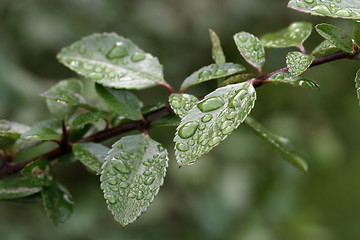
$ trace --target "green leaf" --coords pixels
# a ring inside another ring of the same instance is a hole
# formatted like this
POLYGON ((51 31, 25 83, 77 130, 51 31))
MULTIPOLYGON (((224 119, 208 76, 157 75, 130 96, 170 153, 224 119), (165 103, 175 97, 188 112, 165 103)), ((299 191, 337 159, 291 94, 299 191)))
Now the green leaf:
POLYGON ((158 103, 148 105, 141 108, 141 111, 142 115, 146 115, 147 114, 161 109, 166 107, 166 104, 162 102, 158 102, 158 103))
POLYGON ((183 118, 197 103, 199 101, 198 98, 190 94, 180 94, 174 93, 169 96, 169 104, 172 109, 176 115, 177 115, 181 118, 183 118))
POLYGON ((333 17, 333 18, 356 19, 360 19, 360 0, 324 0, 320 1, 314 0, 289 0, 288 7, 301 12, 309 13, 313 15, 333 17))
POLYGON ((41 158, 37 160, 28 164, 23 168, 21 172, 28 181, 35 185, 40 186, 49 186, 54 183, 55 180, 54 173, 48 161, 44 158, 41 158))
POLYGON ((245 124, 249 126, 253 131, 267 142, 275 150, 280 153, 283 158, 290 163, 305 173, 309 170, 305 158, 295 151, 294 148, 288 139, 277 135, 273 133, 267 129, 254 119, 248 116, 245 120, 245 124))
POLYGON ((234 35, 234 40, 239 51, 246 61, 260 72, 265 62, 265 54, 264 47, 258 38, 251 34, 246 32, 240 32, 234 35))
POLYGON ((357 97, 359 101, 359 106, 360 104, 360 70, 358 70, 356 74, 355 83, 357 85, 355 85, 357 93, 357 97))
POLYGON ((61 135, 59 133, 52 129, 47 127, 41 126, 37 126, 37 125, 33 127, 30 130, 20 136, 24 140, 44 140, 42 141, 49 140, 59 140, 61 139, 61 135))
POLYGON ((295 46, 296 47, 300 47, 302 46, 304 41, 309 37, 312 31, 312 24, 307 22, 294 22, 287 27, 279 31, 274 33, 270 33, 266 34, 259 38, 264 45, 264 47, 273 48, 283 48, 295 46))
POLYGON ((221 45, 221 43, 219 38, 215 31, 211 30, 213 29, 208 29, 209 31, 210 37, 212 44, 212 57, 215 63, 219 64, 221 63, 225 63, 226 61, 221 45))
POLYGON ((42 187, 41 187, 34 185, 26 180, 25 178, 21 177, 6 177, 8 178, 0 179, 0 199, 12 199, 26 197, 41 191, 42 187))
POLYGON ((162 117, 156 120, 151 123, 151 126, 158 127, 169 127, 178 126, 180 124, 180 120, 179 116, 178 116, 174 114, 169 114, 167 115, 162 117))
POLYGON ((349 53, 354 53, 355 51, 353 47, 353 43, 352 40, 348 34, 342 30, 332 25, 323 23, 324 24, 319 24, 315 26, 316 31, 323 37, 328 40, 336 46, 342 50, 349 53))
POLYGON ((88 143, 84 143, 76 144, 73 146, 72 151, 76 158, 80 160, 80 162, 94 172, 98 174, 100 174, 102 170, 101 167, 104 162, 107 153, 110 149, 100 144, 89 142, 88 143))
POLYGON ((182 91, 183 91, 190 86, 198 84, 209 80, 216 79, 228 76, 244 71, 245 69, 242 65, 238 64, 230 63, 223 63, 221 64, 213 64, 204 67, 191 74, 190 76, 185 79, 181 86, 182 91))
POLYGON ((137 135, 133 136, 127 136, 118 141, 113 145, 106 158, 101 176, 101 187, 104 192, 104 196, 108 205, 108 209, 112 212, 116 221, 117 221, 123 226, 133 222, 148 208, 154 197, 158 193, 159 189, 163 182, 168 164, 168 153, 161 145, 147 136, 143 135, 137 135))
POLYGON ((244 73, 246 74, 241 74, 233 76, 227 79, 220 84, 220 87, 226 86, 232 84, 234 84, 247 81, 255 77, 254 76, 254 75, 250 73, 244 73))
POLYGON ((360 21, 354 21, 353 32, 353 37, 355 41, 355 42, 359 47, 360 43, 360 21))
POLYGON ((319 84, 318 84, 314 81, 307 79, 301 76, 295 77, 294 77, 289 73, 280 72, 271 76, 267 81, 267 82, 278 83, 282 83, 298 87, 301 87, 310 89, 319 90, 320 88, 319 84))
POLYGON ((71 215, 73 211, 73 205, 72 196, 64 186, 59 183, 55 183, 49 187, 45 187, 42 192, 42 196, 43 204, 48 215, 53 222, 56 226, 60 223, 64 223, 71 215))
POLYGON ((20 138, 21 134, 22 134, 30 129, 30 127, 14 122, 9 121, 5 120, 0 120, 0 149, 4 149, 5 150, 9 148, 15 144, 16 140, 20 138))
POLYGON ((227 86, 220 88, 205 96, 203 100, 190 110, 186 116, 181 120, 181 124, 179 125, 174 139, 175 145, 175 153, 177 161, 180 166, 191 164, 199 157, 208 152, 222 141, 237 128, 250 112, 254 105, 256 97, 255 89, 251 83, 246 82, 227 86))
POLYGON ((119 115, 132 120, 139 120, 142 118, 141 111, 140 103, 137 97, 132 93, 126 90, 121 89, 117 89, 107 88, 100 85, 96 83, 96 91, 103 100, 107 105, 108 107, 119 115))
POLYGON ((142 89, 152 87, 158 83, 163 81, 163 69, 157 58, 143 51, 131 41, 114 33, 104 33, 102 34, 94 34, 84 38, 63 49, 57 56, 60 62, 84 77, 91 79, 104 86, 120 89, 142 89))
POLYGON ((315 56, 325 54, 331 51, 338 49, 336 46, 329 41, 328 40, 324 40, 312 51, 311 55, 315 56))
POLYGON ((110 115, 108 112, 102 111, 91 111, 93 112, 88 112, 80 115, 75 118, 71 126, 72 128, 81 127, 87 124, 92 123, 105 118, 109 116, 110 115))
POLYGON ((289 52, 286 57, 286 63, 290 74, 295 77, 301 74, 307 70, 310 66, 314 58, 315 57, 299 52, 294 51, 296 52, 289 52))

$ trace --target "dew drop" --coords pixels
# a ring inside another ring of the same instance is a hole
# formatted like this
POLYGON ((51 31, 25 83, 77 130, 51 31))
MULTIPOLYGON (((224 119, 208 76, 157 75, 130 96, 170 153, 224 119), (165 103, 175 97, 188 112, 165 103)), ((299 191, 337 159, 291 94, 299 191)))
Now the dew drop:
POLYGON ((123 159, 128 160, 130 159, 129 155, 127 153, 123 152, 121 152, 120 155, 123 159))
POLYGON ((201 79, 206 79, 210 77, 211 76, 211 72, 207 70, 200 72, 198 76, 200 80, 201 79))
POLYGON ((229 126, 224 129, 222 131, 223 134, 226 135, 230 134, 234 129, 234 126, 229 126))
POLYGON ((119 184, 120 188, 125 188, 129 186, 129 183, 127 182, 122 182, 119 184))
POLYGON ((117 184, 117 182, 116 178, 109 178, 108 181, 108 183, 113 185, 117 184))
POLYGON ((150 177, 146 179, 144 183, 147 185, 151 185, 155 180, 155 177, 150 177))
POLYGON ((116 202, 116 197, 114 195, 110 195, 108 196, 108 200, 111 204, 115 204, 116 202))
POLYGON ((231 112, 226 115, 226 119, 230 120, 235 118, 237 114, 235 113, 237 112, 231 112))
POLYGON ((340 9, 342 10, 338 10, 335 14, 340 17, 350 17, 351 15, 351 13, 349 11, 345 9, 340 9))
POLYGON ((208 115, 203 116, 201 120, 203 121, 201 122, 209 122, 212 118, 213 116, 210 114, 206 114, 208 115))
POLYGON ((94 72, 89 74, 89 78, 93 80, 99 80, 103 78, 104 77, 103 74, 94 72))
POLYGON ((179 101, 173 100, 175 101, 171 101, 171 106, 174 108, 180 108, 181 107, 181 103, 179 101))
POLYGON ((195 142, 194 140, 190 140, 186 143, 188 143, 188 145, 192 146, 196 143, 195 142))
POLYGON ((143 199, 144 197, 144 195, 142 191, 140 189, 136 194, 136 199, 139 200, 143 199))
POLYGON ((146 56, 143 52, 135 52, 131 57, 131 61, 136 62, 142 61, 143 60, 147 57, 146 56))
POLYGON ((136 194, 134 192, 130 192, 132 193, 129 193, 128 198, 132 198, 131 199, 136 197, 136 194))
POLYGON ((221 138, 219 137, 215 137, 211 139, 208 143, 208 145, 212 147, 213 146, 219 144, 221 142, 221 138))
POLYGON ((179 133, 178 133, 181 138, 185 139, 190 137, 193 136, 199 125, 198 123, 194 121, 189 121, 191 122, 188 122, 181 127, 180 126, 179 133))
POLYGON ((123 161, 119 159, 120 160, 112 160, 112 163, 113 167, 122 173, 123 173, 127 174, 131 172, 132 171, 128 168, 130 167, 127 167, 123 161))
POLYGON ((161 152, 165 150, 165 149, 162 145, 158 144, 157 147, 160 153, 161 152))
POLYGON ((112 49, 111 49, 107 52, 106 57, 109 59, 122 58, 129 55, 127 54, 129 54, 127 49, 123 44, 122 42, 117 42, 112 49))
POLYGON ((227 72, 227 70, 225 69, 219 69, 215 71, 214 75, 217 76, 221 76, 226 74, 227 72))
POLYGON ((108 171, 107 172, 112 175, 116 175, 116 172, 111 168, 106 170, 108 171))
POLYGON ((314 0, 305 0, 303 1, 309 4, 315 3, 314 2, 314 0))
POLYGON ((150 171, 146 171, 142 174, 145 176, 149 176, 153 173, 150 171))
POLYGON ((189 147, 186 145, 182 143, 178 143, 176 146, 176 148, 180 151, 185 151, 189 150, 189 147))
POLYGON ((223 122, 220 128, 222 130, 226 128, 227 128, 227 127, 232 125, 232 121, 226 121, 224 122, 223 122))
POLYGON ((210 98, 202 101, 196 106, 203 112, 207 112, 215 110, 223 106, 224 104, 224 103, 220 97, 212 97, 210 98))
POLYGON ((325 15, 331 15, 331 12, 329 8, 325 5, 318 5, 314 7, 313 6, 312 11, 313 11, 320 14, 325 15))

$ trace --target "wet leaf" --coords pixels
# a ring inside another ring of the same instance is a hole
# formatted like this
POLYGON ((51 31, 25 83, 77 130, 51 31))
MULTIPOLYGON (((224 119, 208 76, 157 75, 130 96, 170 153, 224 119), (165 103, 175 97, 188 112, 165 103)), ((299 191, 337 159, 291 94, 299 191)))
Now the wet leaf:
POLYGON ((250 127, 253 131, 267 142, 275 150, 280 153, 283 158, 294 166, 299 169, 305 173, 309 170, 305 158, 295 151, 293 146, 288 139, 277 135, 273 133, 267 129, 254 119, 248 116, 245 121, 245 124, 250 127))
POLYGON ((338 49, 336 46, 329 41, 328 40, 324 40, 312 51, 311 55, 315 56, 325 54, 331 51, 338 49))
POLYGON ((142 50, 131 41, 114 33, 105 33, 101 34, 94 34, 84 38, 79 41, 74 43, 67 47, 63 48, 57 56, 60 62, 84 77, 91 79, 104 86, 120 89, 142 89, 152 87, 158 83, 163 81, 163 69, 157 58, 142 50))
POLYGON ((161 145, 147 136, 143 135, 136 135, 134 136, 127 136, 122 138, 113 145, 106 158, 101 175, 101 188, 104 192, 104 196, 108 205, 108 209, 112 212, 116 221, 117 221, 123 226, 133 222, 148 208, 153 199, 157 194, 163 182, 168 164, 168 153, 161 145))
POLYGON ((233 76, 223 81, 220 85, 220 87, 227 86, 227 85, 239 83, 244 82, 253 78, 254 78, 254 75, 249 73, 244 73, 246 74, 241 74, 233 76))
POLYGON ((84 143, 76 144, 73 146, 72 151, 76 158, 83 164, 95 173, 100 174, 102 170, 101 167, 105 160, 105 158, 109 149, 103 145, 91 142, 87 142, 89 143, 84 143))
POLYGON ((14 199, 29 196, 41 191, 42 187, 34 185, 28 181, 23 177, 6 177, 8 178, 0 179, 0 199, 14 199))
POLYGON ((312 31, 312 24, 307 22, 294 22, 287 27, 277 32, 271 33, 266 34, 259 38, 264 45, 264 47, 273 48, 284 48, 293 46, 298 47, 302 46, 304 41, 309 37, 312 31))
POLYGON ((42 198, 44 207, 48 215, 52 221, 56 226, 61 223, 64 223, 71 215, 73 211, 73 202, 72 197, 68 190, 64 186, 59 183, 55 183, 49 187, 44 187, 42 194, 42 198))
POLYGON ((307 79, 301 76, 294 77, 289 73, 280 72, 271 76, 267 81, 267 82, 278 83, 282 83, 290 85, 297 87, 301 87, 315 90, 319 90, 320 88, 319 83, 318 85, 315 81, 307 79))
POLYGON ((30 129, 30 127, 18 123, 5 120, 0 120, 0 149, 4 149, 5 150, 13 146, 18 139, 19 139, 21 135, 30 129))
POLYGON ((354 53, 355 51, 353 47, 353 43, 352 40, 348 34, 342 30, 332 25, 323 23, 324 24, 319 24, 315 26, 316 31, 323 37, 332 43, 337 47, 346 52, 350 53, 354 53))
POLYGON ((265 62, 265 54, 264 47, 258 38, 251 34, 246 32, 240 32, 234 35, 234 40, 238 49, 239 50, 241 54, 248 63, 260 71, 265 62))
POLYGON ((147 114, 161 109, 166 107, 166 104, 162 102, 158 102, 158 103, 148 105, 141 108, 141 111, 142 115, 146 115, 147 114))
POLYGON ((221 64, 213 64, 204 67, 191 74, 190 76, 185 79, 181 86, 182 91, 189 87, 209 80, 216 79, 228 76, 244 71, 245 69, 242 65, 238 64, 230 63, 223 63, 221 64))
POLYGON ((256 97, 255 89, 250 82, 236 84, 230 85, 220 88, 205 96, 203 100, 193 107, 183 119, 178 127, 174 140, 175 144, 175 152, 177 161, 180 166, 191 164, 198 158, 208 152, 222 141, 234 131, 250 112, 254 105, 256 97))
POLYGON ((312 14, 313 15, 324 16, 336 18, 353 19, 360 19, 360 0, 324 0, 320 1, 314 0, 290 0, 287 6, 298 11, 312 14))
POLYGON ((110 115, 108 112, 102 111, 94 111, 90 112, 84 113, 76 117, 72 123, 71 128, 81 127, 87 124, 92 123, 105 118, 109 116, 110 115))
POLYGON ((219 38, 215 31, 211 30, 213 29, 208 29, 209 31, 210 37, 212 44, 212 57, 215 63, 219 64, 221 63, 225 63, 226 61, 221 45, 221 43, 219 38))
POLYGON ((51 166, 48 161, 44 158, 41 158, 37 160, 28 164, 23 168, 21 172, 25 177, 28 181, 35 185, 40 186, 49 186, 54 183, 55 179, 54 173, 51 166))
POLYGON ((170 106, 176 115, 177 115, 181 118, 183 118, 197 103, 199 101, 198 98, 190 94, 180 94, 174 93, 169 96, 169 102, 170 106))
POLYGON ((315 57, 299 52, 294 51, 296 52, 289 52, 286 57, 286 63, 290 74, 295 77, 301 74, 307 70, 310 66, 314 58, 315 57))
POLYGON ((169 114, 160 118, 155 121, 154 121, 150 124, 155 127, 169 127, 178 126, 180 124, 180 120, 179 116, 178 116, 174 114, 169 114))
POLYGON ((20 136, 24 140, 44 140, 42 141, 49 140, 60 140, 61 138, 61 134, 50 128, 42 126, 37 126, 37 125, 33 127, 30 130, 20 136))

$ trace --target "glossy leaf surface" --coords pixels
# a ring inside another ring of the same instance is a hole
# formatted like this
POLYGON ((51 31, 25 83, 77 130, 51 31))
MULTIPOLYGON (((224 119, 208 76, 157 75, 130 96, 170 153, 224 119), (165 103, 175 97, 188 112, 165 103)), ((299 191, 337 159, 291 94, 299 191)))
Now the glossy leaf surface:
POLYGON ((223 81, 220 85, 220 87, 227 86, 227 85, 239 83, 244 82, 253 78, 254 78, 254 75, 249 73, 244 73, 246 74, 241 74, 233 76, 223 81))
POLYGON ((254 105, 256 97, 255 89, 251 83, 240 83, 238 84, 230 85, 220 88, 205 96, 203 100, 190 110, 186 116, 181 120, 181 124, 179 125, 174 139, 175 145, 175 152, 177 161, 180 166, 191 164, 198 158, 208 152, 222 141, 237 128, 250 112, 254 105))
POLYGON ((183 118, 196 104, 199 101, 198 98, 190 94, 180 94, 174 93, 169 96, 169 102, 170 106, 176 115, 177 115, 181 118, 183 118))
POLYGON ((226 61, 225 56, 222 49, 220 40, 216 32, 211 29, 209 29, 210 38, 212 43, 212 57, 215 63, 219 64, 221 63, 225 63, 226 61))
POLYGON ((16 140, 20 138, 21 135, 30 129, 30 127, 18 123, 5 120, 0 120, 0 149, 6 149, 10 148, 14 143, 15 145, 16 140))
POLYGON ((42 187, 37 186, 33 184, 28 181, 23 177, 6 177, 8 178, 0 179, 0 199, 12 199, 26 197, 41 191, 42 187))
POLYGON ((311 64, 314 58, 315 57, 299 52, 294 51, 296 52, 289 52, 286 57, 286 63, 290 74, 295 77, 301 74, 306 71, 311 64))
POLYGON ((54 178, 54 173, 51 167, 51 166, 47 160, 43 158, 41 158, 37 160, 26 165, 21 172, 28 181, 35 185, 40 186, 49 186, 54 183, 55 177, 54 178))
POLYGON ((311 15, 326 16, 335 18, 354 19, 360 19, 360 0, 320 0, 322 1, 316 0, 290 0, 287 6, 298 11, 313 14, 311 15))
POLYGON ((108 209, 112 212, 116 221, 117 221, 123 226, 133 222, 148 208, 154 197, 158 193, 159 189, 163 182, 168 164, 168 153, 161 145, 147 136, 143 135, 136 135, 134 136, 128 136, 124 137, 115 143, 110 150, 102 167, 101 179, 101 188, 104 192, 104 196, 108 205, 108 209))
POLYGON ((253 66, 260 71, 265 62, 265 54, 264 47, 258 38, 251 34, 246 32, 240 32, 234 35, 234 40, 237 47, 241 54, 248 63, 253 66))
POLYGON ((100 174, 102 170, 101 167, 103 164, 107 155, 109 148, 106 147, 100 144, 95 143, 91 142, 87 142, 89 143, 84 143, 76 144, 73 146, 72 151, 76 158, 83 164, 95 173, 100 174))
POLYGON ((307 79, 301 76, 295 77, 294 77, 289 73, 280 72, 271 76, 267 81, 268 82, 278 83, 282 83, 298 87, 301 87, 311 89, 318 90, 321 88, 320 87, 315 81, 307 79))
POLYGON ((100 85, 96 83, 96 91, 103 100, 107 105, 108 107, 119 115, 132 120, 139 120, 142 118, 141 114, 141 110, 140 103, 137 97, 132 93, 126 90, 121 89, 117 89, 107 88, 100 85))
POLYGON ((356 72, 355 85, 357 93, 357 97, 359 101, 359 106, 360 104, 360 70, 358 70, 357 74, 356 72))
POLYGON ((48 215, 54 224, 57 225, 60 223, 64 223, 71 215, 73 211, 73 202, 72 197, 68 190, 64 186, 59 183, 55 183, 49 187, 45 187, 42 192, 42 198, 44 207, 48 215))
POLYGON ((315 28, 318 33, 323 37, 329 41, 342 50, 349 53, 354 53, 355 51, 353 47, 353 43, 352 40, 349 35, 342 30, 332 25, 323 23, 324 24, 317 24, 315 28))
POLYGON ((212 64, 208 66, 206 66, 198 70, 185 79, 181 86, 182 91, 190 86, 198 84, 209 80, 216 79, 228 76, 244 71, 245 69, 242 65, 238 64, 230 63, 224 63, 220 64, 212 64))
POLYGON ((142 50, 131 41, 114 33, 105 33, 101 34, 93 34, 78 41, 63 49, 57 56, 60 62, 84 77, 91 79, 104 86, 121 89, 142 89, 155 86, 157 82, 163 81, 163 71, 162 66, 156 58, 142 50))
POLYGON ((328 53, 329 52, 338 49, 334 44, 327 40, 323 40, 312 52, 311 55, 315 56, 328 53))
POLYGON ((180 117, 177 115, 173 114, 169 114, 167 115, 162 117, 154 121, 153 121, 151 125, 155 127, 167 127, 178 126, 180 123, 180 117))
POLYGON ((72 123, 72 128, 83 126, 89 123, 92 123, 105 118, 109 116, 110 115, 108 112, 102 111, 91 111, 93 112, 88 112, 80 115, 76 117, 72 123))
POLYGON ((295 151, 294 148, 288 139, 277 135, 273 133, 263 126, 258 122, 254 119, 250 117, 246 117, 245 124, 249 126, 252 130, 267 142, 275 150, 280 153, 283 158, 290 163, 299 169, 304 172, 308 172, 308 166, 304 157, 295 151))
POLYGON ((52 129, 44 126, 39 126, 37 125, 33 127, 28 131, 22 135, 21 136, 22 139, 25 140, 59 140, 61 139, 61 135, 59 133, 52 129))
POLYGON ((312 31, 312 24, 307 22, 295 22, 291 24, 288 27, 277 32, 271 33, 266 34, 259 38, 264 45, 264 47, 273 48, 284 48, 288 47, 295 46, 297 47, 302 46, 303 42, 309 37, 312 31))

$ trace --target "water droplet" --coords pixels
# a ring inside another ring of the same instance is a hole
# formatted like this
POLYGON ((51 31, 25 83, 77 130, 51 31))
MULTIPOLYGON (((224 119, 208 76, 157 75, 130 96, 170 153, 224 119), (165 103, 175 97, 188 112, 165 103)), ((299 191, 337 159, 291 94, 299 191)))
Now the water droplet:
POLYGON ((129 192, 128 198, 135 198, 136 196, 137 195, 133 192, 131 192, 130 194, 129 192))
POLYGON ((241 90, 234 98, 230 106, 230 107, 234 107, 237 108, 242 106, 244 99, 246 99, 247 94, 248 95, 246 90, 241 90))
POLYGON ((130 159, 129 155, 127 153, 123 152, 121 152, 120 155, 123 159, 128 160, 130 159))
POLYGON ((226 135, 230 134, 234 129, 234 126, 229 126, 224 129, 222 131, 223 134, 226 135))
POLYGON ((186 143, 188 143, 188 145, 192 146, 196 143, 195 142, 194 140, 190 140, 186 143))
POLYGON ((114 195, 110 195, 108 196, 108 200, 111 204, 115 204, 116 202, 116 197, 114 195))
POLYGON ((116 178, 109 178, 108 181, 108 183, 113 185, 117 184, 117 182, 116 178))
POLYGON ((315 3, 314 2, 314 0, 305 0, 303 1, 309 4, 315 3))
POLYGON ((201 120, 203 121, 201 122, 209 122, 212 118, 213 116, 210 114, 206 114, 208 115, 203 116, 201 120))
POLYGON ((122 182, 118 185, 122 188, 125 188, 129 186, 129 183, 127 182, 122 182))
POLYGON ((142 174, 145 176, 149 176, 153 173, 150 171, 146 171, 142 174))
POLYGON ((143 52, 136 52, 131 56, 131 60, 134 62, 138 62, 143 60, 147 57, 146 56, 143 52))
POLYGON ((157 147, 160 153, 161 152, 165 150, 165 149, 162 145, 158 144, 157 147))
POLYGON ((120 160, 114 160, 113 158, 112 163, 113 167, 122 173, 123 173, 127 174, 131 172, 131 171, 122 160, 118 159, 120 160))
POLYGON ((129 55, 127 54, 129 54, 127 49, 123 44, 122 42, 117 42, 112 49, 111 49, 107 52, 106 57, 109 59, 119 58, 123 58, 124 57, 129 55))
POLYGON ((155 180, 155 177, 150 177, 146 179, 144 183, 147 185, 151 185, 155 180))
POLYGON ((174 108, 180 108, 181 107, 181 103, 179 101, 173 100, 175 101, 171 101, 171 106, 174 108))
POLYGON ((226 115, 226 119, 230 120, 235 118, 237 114, 235 113, 237 112, 231 112, 226 115))
POLYGON ((194 135, 195 132, 198 127, 199 124, 198 123, 194 121, 189 121, 191 122, 188 122, 181 127, 180 126, 179 133, 178 133, 181 138, 185 139, 190 137, 194 135))
POLYGON ((320 14, 325 15, 331 15, 331 12, 329 8, 325 5, 318 5, 314 7, 313 6, 312 11, 313 11, 320 14))
POLYGON ((220 128, 222 130, 226 128, 227 128, 227 127, 232 125, 232 121, 226 121, 224 122, 223 122, 220 128))
POLYGON ((139 190, 136 194, 136 199, 139 200, 143 199, 144 197, 144 196, 143 192, 139 190))
POLYGON ((223 106, 224 104, 224 103, 220 97, 212 97, 208 99, 206 99, 200 102, 197 106, 202 112, 207 112, 215 110, 223 106))
POLYGON ((211 72, 207 70, 200 72, 198 76, 200 80, 201 79, 206 79, 210 77, 211 76, 211 72))
POLYGON ((99 80, 103 78, 104 77, 103 74, 94 72, 89 74, 89 78, 93 80, 99 80))
POLYGON ((339 9, 341 10, 338 10, 335 14, 340 17, 350 17, 351 15, 351 14, 348 10, 344 9, 339 9))
POLYGON ((217 76, 221 76, 226 74, 227 72, 227 70, 225 69, 219 69, 215 71, 214 75, 217 76))
POLYGON ((106 170, 108 171, 107 172, 111 174, 112 175, 116 175, 116 172, 111 168, 106 170))
POLYGON ((186 145, 182 143, 177 143, 176 148, 180 151, 185 151, 189 150, 189 147, 186 145))
POLYGON ((245 42, 249 39, 245 36, 240 36, 239 39, 240 41, 245 42))
POLYGON ((215 137, 211 139, 208 143, 211 147, 220 143, 221 142, 221 138, 219 137, 215 137))

